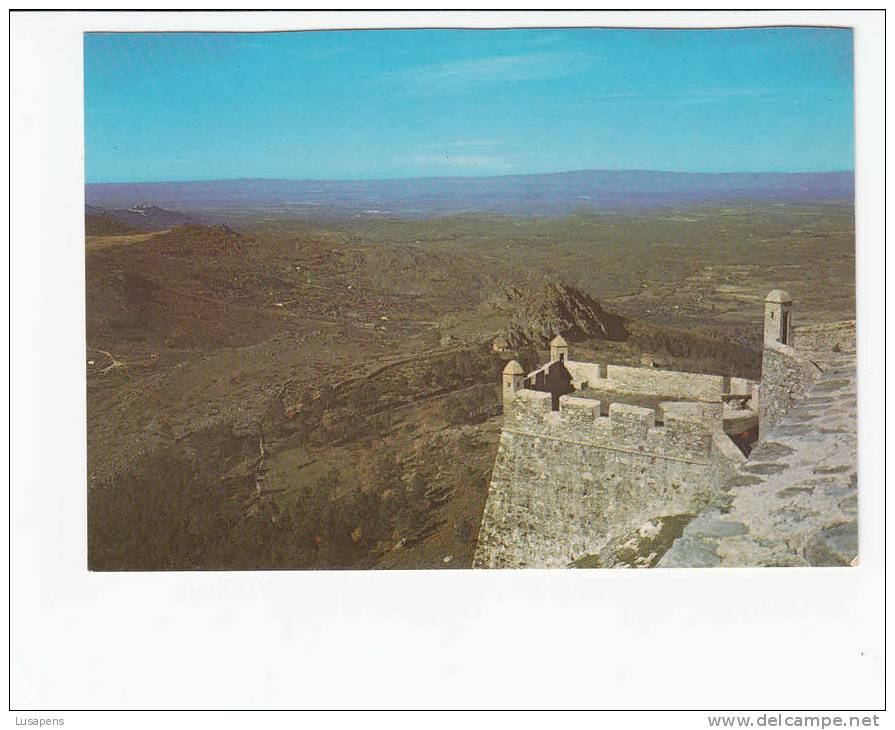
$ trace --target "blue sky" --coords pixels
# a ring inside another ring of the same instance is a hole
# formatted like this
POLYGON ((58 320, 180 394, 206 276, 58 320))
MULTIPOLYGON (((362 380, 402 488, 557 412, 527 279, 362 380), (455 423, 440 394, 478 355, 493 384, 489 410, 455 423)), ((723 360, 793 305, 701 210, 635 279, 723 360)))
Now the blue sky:
POLYGON ((852 35, 849 29, 782 28, 734 30, 610 30, 606 29, 357 31, 245 34, 178 33, 85 35, 86 174, 88 182, 193 180, 253 177, 312 179, 389 178, 415 176, 516 174, 584 169, 640 169, 707 172, 851 170, 854 164, 852 35))

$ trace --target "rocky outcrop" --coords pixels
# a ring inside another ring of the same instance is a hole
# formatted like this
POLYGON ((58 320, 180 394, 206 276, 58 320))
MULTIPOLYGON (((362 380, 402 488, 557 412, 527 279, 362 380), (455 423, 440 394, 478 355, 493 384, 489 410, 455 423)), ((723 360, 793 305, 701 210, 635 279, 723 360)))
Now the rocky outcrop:
POLYGON ((669 515, 655 518, 646 522, 621 539, 620 543, 602 551, 599 555, 587 556, 569 564, 573 568, 653 568, 661 557, 682 534, 685 527, 695 515, 688 513, 674 515, 669 515))
POLYGON ((505 288, 501 294, 504 306, 511 310, 506 339, 511 347, 544 346, 556 335, 561 335, 571 341, 592 338, 619 341, 627 339, 628 334, 623 317, 606 312, 596 299, 576 288, 555 282, 550 282, 534 292, 528 293, 514 287, 505 288))

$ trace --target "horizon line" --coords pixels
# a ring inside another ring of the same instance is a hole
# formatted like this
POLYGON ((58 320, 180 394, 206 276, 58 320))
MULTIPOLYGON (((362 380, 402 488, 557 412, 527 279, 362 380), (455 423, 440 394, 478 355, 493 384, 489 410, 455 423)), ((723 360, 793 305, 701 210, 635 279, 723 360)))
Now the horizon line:
POLYGON ((706 176, 729 175, 827 175, 848 173, 855 174, 854 168, 846 168, 826 170, 798 170, 790 171, 768 170, 758 171, 746 170, 718 171, 714 172, 636 168, 582 168, 572 170, 484 175, 414 175, 386 177, 329 178, 325 177, 219 177, 182 179, 85 181, 84 185, 141 185, 164 184, 255 181, 298 182, 338 182, 342 183, 355 182, 388 182, 397 181, 455 179, 499 179, 584 173, 648 173, 668 175, 699 175, 706 176))

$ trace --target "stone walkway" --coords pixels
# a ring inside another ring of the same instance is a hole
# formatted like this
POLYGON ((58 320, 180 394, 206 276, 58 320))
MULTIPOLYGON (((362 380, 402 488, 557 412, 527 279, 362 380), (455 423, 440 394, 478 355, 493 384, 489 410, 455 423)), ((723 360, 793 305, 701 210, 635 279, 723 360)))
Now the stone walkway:
POLYGON ((697 515, 678 538, 656 567, 764 566, 842 566, 852 564, 858 553, 857 502, 857 439, 856 362, 854 353, 827 356, 821 364, 824 374, 754 450, 726 486, 721 502, 697 515))

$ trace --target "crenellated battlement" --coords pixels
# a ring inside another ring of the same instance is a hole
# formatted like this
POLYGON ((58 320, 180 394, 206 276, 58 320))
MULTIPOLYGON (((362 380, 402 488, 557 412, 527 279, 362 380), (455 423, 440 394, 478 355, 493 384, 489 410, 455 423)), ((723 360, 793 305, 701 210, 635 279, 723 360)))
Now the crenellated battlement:
POLYGON ((564 566, 586 554, 595 554, 617 535, 649 518, 659 504, 669 514, 683 513, 706 501, 717 476, 739 463, 724 447, 736 448, 721 428, 723 403, 670 401, 653 408, 620 402, 608 402, 571 393, 556 397, 554 393, 523 388, 516 392, 504 422, 474 563, 478 567, 564 566))
POLYGON ((588 389, 632 394, 653 395, 669 399, 711 402, 720 402, 736 396, 753 396, 758 383, 749 379, 678 371, 664 370, 651 367, 616 365, 569 360, 548 362, 526 375, 520 382, 520 388, 542 390, 548 386, 548 382, 560 370, 566 371, 570 389, 579 391, 588 389))
POLYGON ((518 393, 504 427, 511 432, 587 446, 596 449, 613 449, 636 453, 655 458, 667 458, 706 463, 713 456, 713 437, 720 432, 720 411, 706 409, 703 404, 674 402, 662 405, 659 410, 620 403, 610 403, 606 416, 601 413, 602 401, 570 395, 559 397, 559 411, 553 411, 551 393, 523 389, 518 393))
POLYGON ((776 289, 766 297, 764 362, 761 384, 745 378, 664 370, 652 367, 581 362, 571 359, 568 344, 558 336, 551 344, 550 361, 526 375, 518 362, 509 362, 503 373, 504 421, 474 562, 477 567, 564 566, 584 555, 593 555, 654 516, 692 513, 716 498, 728 475, 746 459, 740 447, 754 440, 761 413, 762 426, 789 406, 800 384, 812 380, 797 365, 818 366, 799 349, 843 351, 854 347, 854 324, 796 329, 792 322, 792 300, 786 292, 776 289))

